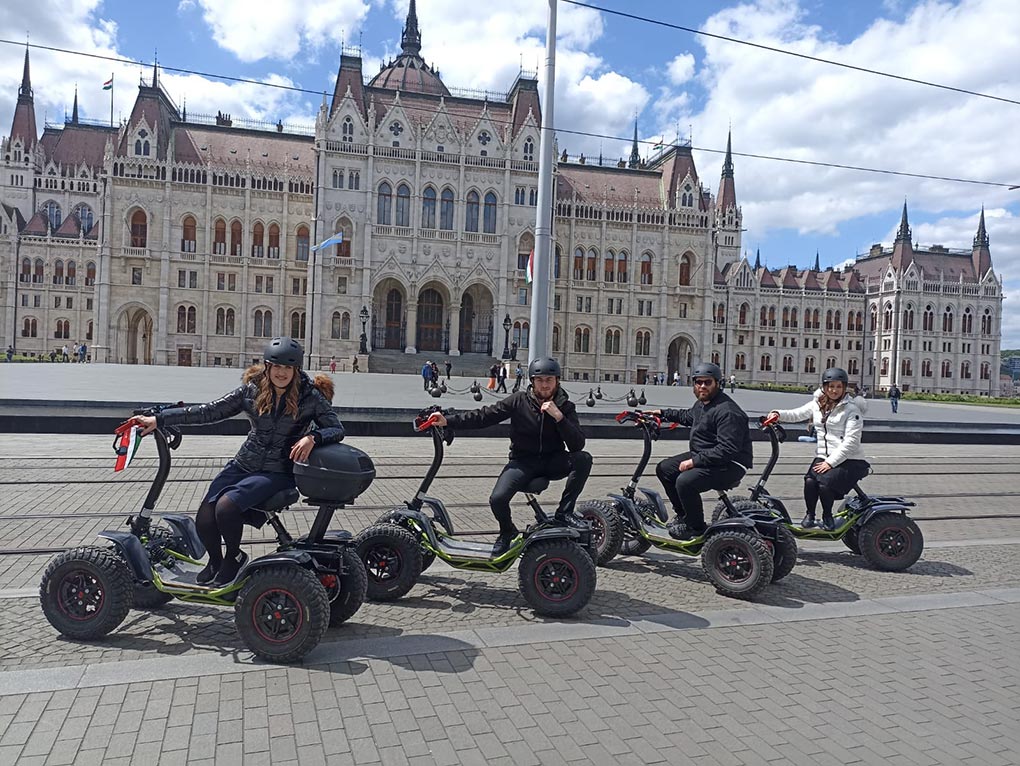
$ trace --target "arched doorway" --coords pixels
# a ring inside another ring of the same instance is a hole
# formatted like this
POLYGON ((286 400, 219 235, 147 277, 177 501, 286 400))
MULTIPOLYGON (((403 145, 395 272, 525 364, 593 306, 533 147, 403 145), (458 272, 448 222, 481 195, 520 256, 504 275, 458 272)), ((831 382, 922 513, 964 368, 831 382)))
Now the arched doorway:
POLYGON ((444 346, 443 319, 443 299, 439 292, 431 288, 420 291, 418 300, 416 336, 417 342, 417 349, 421 351, 442 351, 444 346))
POLYGON ((459 322, 459 334, 458 347, 461 353, 471 353, 492 354, 493 329, 492 325, 493 307, 492 295, 488 288, 481 284, 473 284, 462 295, 459 322))
POLYGON ((688 385, 691 366, 693 362, 695 350, 691 340, 683 335, 672 340, 668 348, 667 363, 668 383, 673 385, 674 373, 679 372, 679 381, 682 386, 688 385))
POLYGON ((152 350, 153 344, 153 321, 149 313, 146 309, 137 306, 124 309, 117 323, 117 333, 118 337, 116 361, 121 363, 134 364, 153 364, 153 358, 152 350))
POLYGON ((470 293, 466 293, 462 296, 459 320, 459 351, 462 353, 469 353, 473 351, 472 344, 472 339, 476 318, 475 314, 474 299, 470 293))
POLYGON ((403 349, 403 342, 401 329, 403 321, 403 296, 397 288, 392 288, 386 293, 385 310, 384 338, 383 347, 387 349, 403 349))

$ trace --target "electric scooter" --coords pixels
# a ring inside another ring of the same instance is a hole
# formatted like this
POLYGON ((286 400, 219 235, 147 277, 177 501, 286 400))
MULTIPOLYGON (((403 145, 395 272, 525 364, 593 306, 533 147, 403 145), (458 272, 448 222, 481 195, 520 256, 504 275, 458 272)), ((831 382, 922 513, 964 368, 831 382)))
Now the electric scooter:
MULTIPOLYGON (((734 511, 733 517, 714 521, 703 534, 688 540, 676 540, 670 536, 667 526, 669 515, 659 492, 637 486, 652 455, 652 442, 659 438, 662 427, 661 417, 641 411, 624 411, 615 418, 620 424, 632 422, 642 428, 644 443, 641 459, 628 484, 621 490, 622 494, 610 494, 608 500, 587 501, 578 506, 579 515, 592 505, 611 505, 617 510, 623 526, 621 552, 625 555, 641 555, 652 546, 686 556, 700 556, 703 569, 720 594, 741 599, 751 598, 771 583, 789 574, 796 562, 796 541, 772 519, 744 517, 734 511)), ((726 491, 738 485, 739 481, 733 485, 718 491, 722 503, 732 505, 726 491)))
MULTIPOLYGON (((342 443, 314 448, 306 464, 295 464, 295 482, 318 512, 308 534, 292 538, 278 514, 300 500, 299 489, 282 490, 255 510, 264 513, 277 536, 277 551, 248 561, 232 583, 220 586, 195 583, 206 553, 191 515, 164 513, 156 524, 152 515, 171 469, 171 451, 181 446, 182 434, 173 427, 152 431, 159 460, 158 469, 140 511, 127 519, 128 530, 106 530, 98 534, 113 547, 83 546, 57 555, 46 568, 40 587, 41 606, 47 619, 62 635, 81 640, 98 640, 118 627, 131 608, 153 608, 174 600, 234 607, 236 628, 245 645, 258 657, 280 663, 300 660, 318 644, 327 627, 341 624, 358 611, 365 598, 367 575, 353 545, 351 532, 327 529, 334 514, 367 489, 376 475, 373 463, 365 453, 342 443)), ((134 411, 136 415, 153 416, 171 404, 134 411)), ((118 428, 119 436, 137 424, 132 418, 118 428)))
POLYGON ((837 526, 829 532, 818 527, 805 528, 794 522, 783 501, 767 492, 766 485, 778 461, 781 443, 785 441, 785 431, 775 418, 769 419, 763 416, 760 420, 760 427, 769 437, 772 449, 770 459, 755 485, 750 489, 750 500, 733 502, 729 508, 720 503, 713 511, 713 521, 738 514, 777 520, 798 539, 842 541, 853 554, 863 556, 873 568, 883 571, 903 571, 913 565, 923 553, 924 542, 922 532, 916 523, 906 513, 915 503, 898 496, 868 496, 856 482, 851 496, 833 515, 837 526))
POLYGON ((438 558, 456 569, 503 573, 519 560, 518 584, 521 594, 537 614, 545 616, 568 616, 582 609, 590 600, 596 586, 595 553, 589 526, 567 527, 554 524, 541 508, 536 496, 549 486, 549 479, 537 478, 523 489, 527 503, 535 513, 536 522, 512 541, 509 549, 499 555, 493 555, 493 543, 472 542, 457 536, 451 517, 442 501, 427 494, 443 462, 445 447, 454 443, 453 429, 436 425, 436 415, 444 411, 438 407, 430 407, 420 413, 413 423, 416 432, 431 432, 434 451, 432 462, 416 493, 406 504, 383 515, 376 523, 355 537, 358 552, 368 572, 368 599, 379 601, 393 601, 405 595, 417 581, 419 574, 438 558))

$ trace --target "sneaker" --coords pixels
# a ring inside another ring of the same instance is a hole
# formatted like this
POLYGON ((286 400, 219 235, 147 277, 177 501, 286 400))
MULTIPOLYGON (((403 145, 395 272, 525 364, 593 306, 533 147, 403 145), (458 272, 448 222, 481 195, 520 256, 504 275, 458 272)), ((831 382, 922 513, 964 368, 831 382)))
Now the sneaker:
POLYGON ((801 522, 800 526, 806 529, 815 527, 816 523, 815 517, 814 513, 807 513, 801 522))
POLYGON ((212 582, 214 579, 222 562, 214 564, 211 560, 196 576, 195 580, 197 585, 206 585, 212 582))
POLYGON ((671 537, 676 540, 687 541, 695 539, 704 533, 704 528, 699 529, 678 520, 670 524, 667 528, 671 537))
POLYGON ((819 527, 824 531, 830 532, 835 530, 835 525, 834 519, 831 513, 827 514, 823 514, 822 521, 819 527))
POLYGON ((520 533, 517 529, 511 531, 500 533, 496 540, 492 550, 492 558, 497 558, 508 552, 512 546, 513 541, 517 538, 520 533))
POLYGON ((554 524, 561 526, 586 531, 590 528, 590 523, 573 514, 565 514, 557 513, 554 517, 554 524))
POLYGON ((242 551, 238 551, 236 554, 228 555, 224 560, 212 582, 212 586, 222 587, 233 582, 242 568, 248 562, 248 555, 242 551))

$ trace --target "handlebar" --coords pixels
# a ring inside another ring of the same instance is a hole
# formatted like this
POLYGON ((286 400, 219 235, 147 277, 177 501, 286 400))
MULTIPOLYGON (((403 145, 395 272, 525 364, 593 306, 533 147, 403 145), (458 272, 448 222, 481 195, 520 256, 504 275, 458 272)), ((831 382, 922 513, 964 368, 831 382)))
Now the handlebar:
POLYGON ((177 401, 179 402, 153 405, 147 407, 134 410, 132 415, 139 416, 154 416, 167 409, 185 406, 183 401, 177 401))
MULTIPOLYGON (((662 428, 663 423, 662 418, 658 415, 638 410, 627 410, 618 414, 615 418, 618 423, 632 422, 643 427, 653 438, 657 438, 662 428)), ((677 428, 679 424, 674 423, 670 423, 665 430, 673 430, 677 428)))
POLYGON ((763 430, 773 426, 779 422, 779 416, 769 417, 768 415, 764 415, 759 417, 759 425, 763 430))

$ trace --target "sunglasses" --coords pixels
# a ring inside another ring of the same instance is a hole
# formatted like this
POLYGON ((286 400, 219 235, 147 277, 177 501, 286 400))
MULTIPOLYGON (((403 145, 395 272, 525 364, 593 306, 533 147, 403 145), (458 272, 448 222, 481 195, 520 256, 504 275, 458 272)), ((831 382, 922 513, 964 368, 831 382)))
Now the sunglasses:
POLYGON ((714 379, 698 379, 693 381, 693 385, 696 387, 709 387, 715 382, 714 379))

